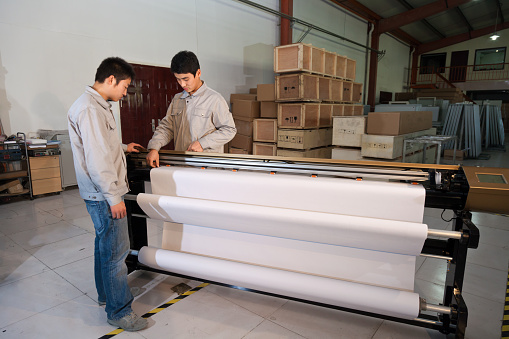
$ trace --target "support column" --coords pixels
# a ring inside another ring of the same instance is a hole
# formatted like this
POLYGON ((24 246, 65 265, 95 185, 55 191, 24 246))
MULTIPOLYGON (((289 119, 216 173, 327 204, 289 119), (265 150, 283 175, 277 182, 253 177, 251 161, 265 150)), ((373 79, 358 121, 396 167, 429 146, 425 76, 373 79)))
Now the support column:
MULTIPOLYGON (((280 45, 285 45, 293 43, 293 31, 291 25, 291 21, 287 19, 281 17, 280 22, 280 45)), ((289 15, 289 16, 293 16, 293 0, 280 0, 280 9, 281 13, 289 15)))
MULTIPOLYGON (((374 51, 370 51, 369 74, 369 78, 368 95, 367 104, 370 105, 372 110, 374 110, 376 98, 377 71, 378 67, 378 54, 374 51)), ((374 26, 371 39, 371 48, 378 50, 379 48, 379 40, 380 36, 379 31, 379 26, 377 21, 374 26)))
POLYGON ((412 60, 411 71, 411 78, 410 87, 416 84, 418 72, 418 60, 419 56, 417 48, 413 48, 412 60))

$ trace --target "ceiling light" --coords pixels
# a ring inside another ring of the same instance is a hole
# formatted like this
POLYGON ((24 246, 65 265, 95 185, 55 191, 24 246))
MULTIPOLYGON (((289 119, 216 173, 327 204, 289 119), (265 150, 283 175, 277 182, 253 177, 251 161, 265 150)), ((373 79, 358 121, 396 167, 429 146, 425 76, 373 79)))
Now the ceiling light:
POLYGON ((494 33, 491 37, 490 35, 490 39, 494 41, 498 39, 500 36, 496 33, 494 33))

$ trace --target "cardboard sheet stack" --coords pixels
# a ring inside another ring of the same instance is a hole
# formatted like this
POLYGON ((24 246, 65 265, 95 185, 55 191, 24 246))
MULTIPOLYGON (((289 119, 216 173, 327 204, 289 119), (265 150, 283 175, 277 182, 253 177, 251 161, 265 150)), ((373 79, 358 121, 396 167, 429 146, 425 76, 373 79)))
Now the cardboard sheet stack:
POLYGON ((260 116, 260 104, 257 100, 256 88, 248 94, 231 94, 230 98, 231 110, 237 130, 237 134, 235 136, 229 143, 229 153, 244 154, 252 154, 253 134, 253 121, 260 116))
MULTIPOLYGON (((370 112, 368 116, 334 117, 333 126, 333 145, 338 146, 332 150, 332 158, 344 160, 368 160, 401 161, 405 151, 405 162, 423 162, 422 144, 410 145, 404 150, 404 140, 425 135, 436 135, 436 129, 432 127, 432 111, 405 111, 403 112, 370 112)), ((427 148, 425 163, 433 163, 436 156, 436 145, 432 145, 427 148)))

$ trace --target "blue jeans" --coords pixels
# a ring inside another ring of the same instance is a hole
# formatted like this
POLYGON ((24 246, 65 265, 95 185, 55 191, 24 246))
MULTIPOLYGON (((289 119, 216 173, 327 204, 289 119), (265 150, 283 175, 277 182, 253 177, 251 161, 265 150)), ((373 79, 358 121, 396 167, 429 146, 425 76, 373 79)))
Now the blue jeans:
POLYGON ((85 200, 86 206, 94 224, 96 237, 95 238, 94 262, 95 280, 99 301, 106 301, 106 311, 108 319, 117 320, 132 312, 131 305, 134 299, 127 283, 127 267, 125 262, 129 249, 129 240, 127 218, 117 219, 112 218, 109 204, 105 201, 95 201, 85 200))

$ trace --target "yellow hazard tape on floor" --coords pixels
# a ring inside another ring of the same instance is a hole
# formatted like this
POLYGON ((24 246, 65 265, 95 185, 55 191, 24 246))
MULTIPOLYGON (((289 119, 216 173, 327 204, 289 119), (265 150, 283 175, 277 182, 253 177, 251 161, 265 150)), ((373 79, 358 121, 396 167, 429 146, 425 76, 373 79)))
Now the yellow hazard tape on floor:
MULTIPOLYGON (((193 294, 203 288, 209 285, 209 283, 203 283, 198 286, 188 291, 169 301, 150 311, 143 315, 142 318, 148 318, 152 316, 174 304, 188 296, 193 294)), ((114 330, 109 333, 102 336, 98 339, 106 339, 111 338, 118 334, 123 332, 125 330, 119 328, 114 330)))
POLYGON ((509 339, 509 272, 508 274, 508 280, 507 285, 505 302, 503 318, 502 325, 502 332, 501 339, 509 339))

